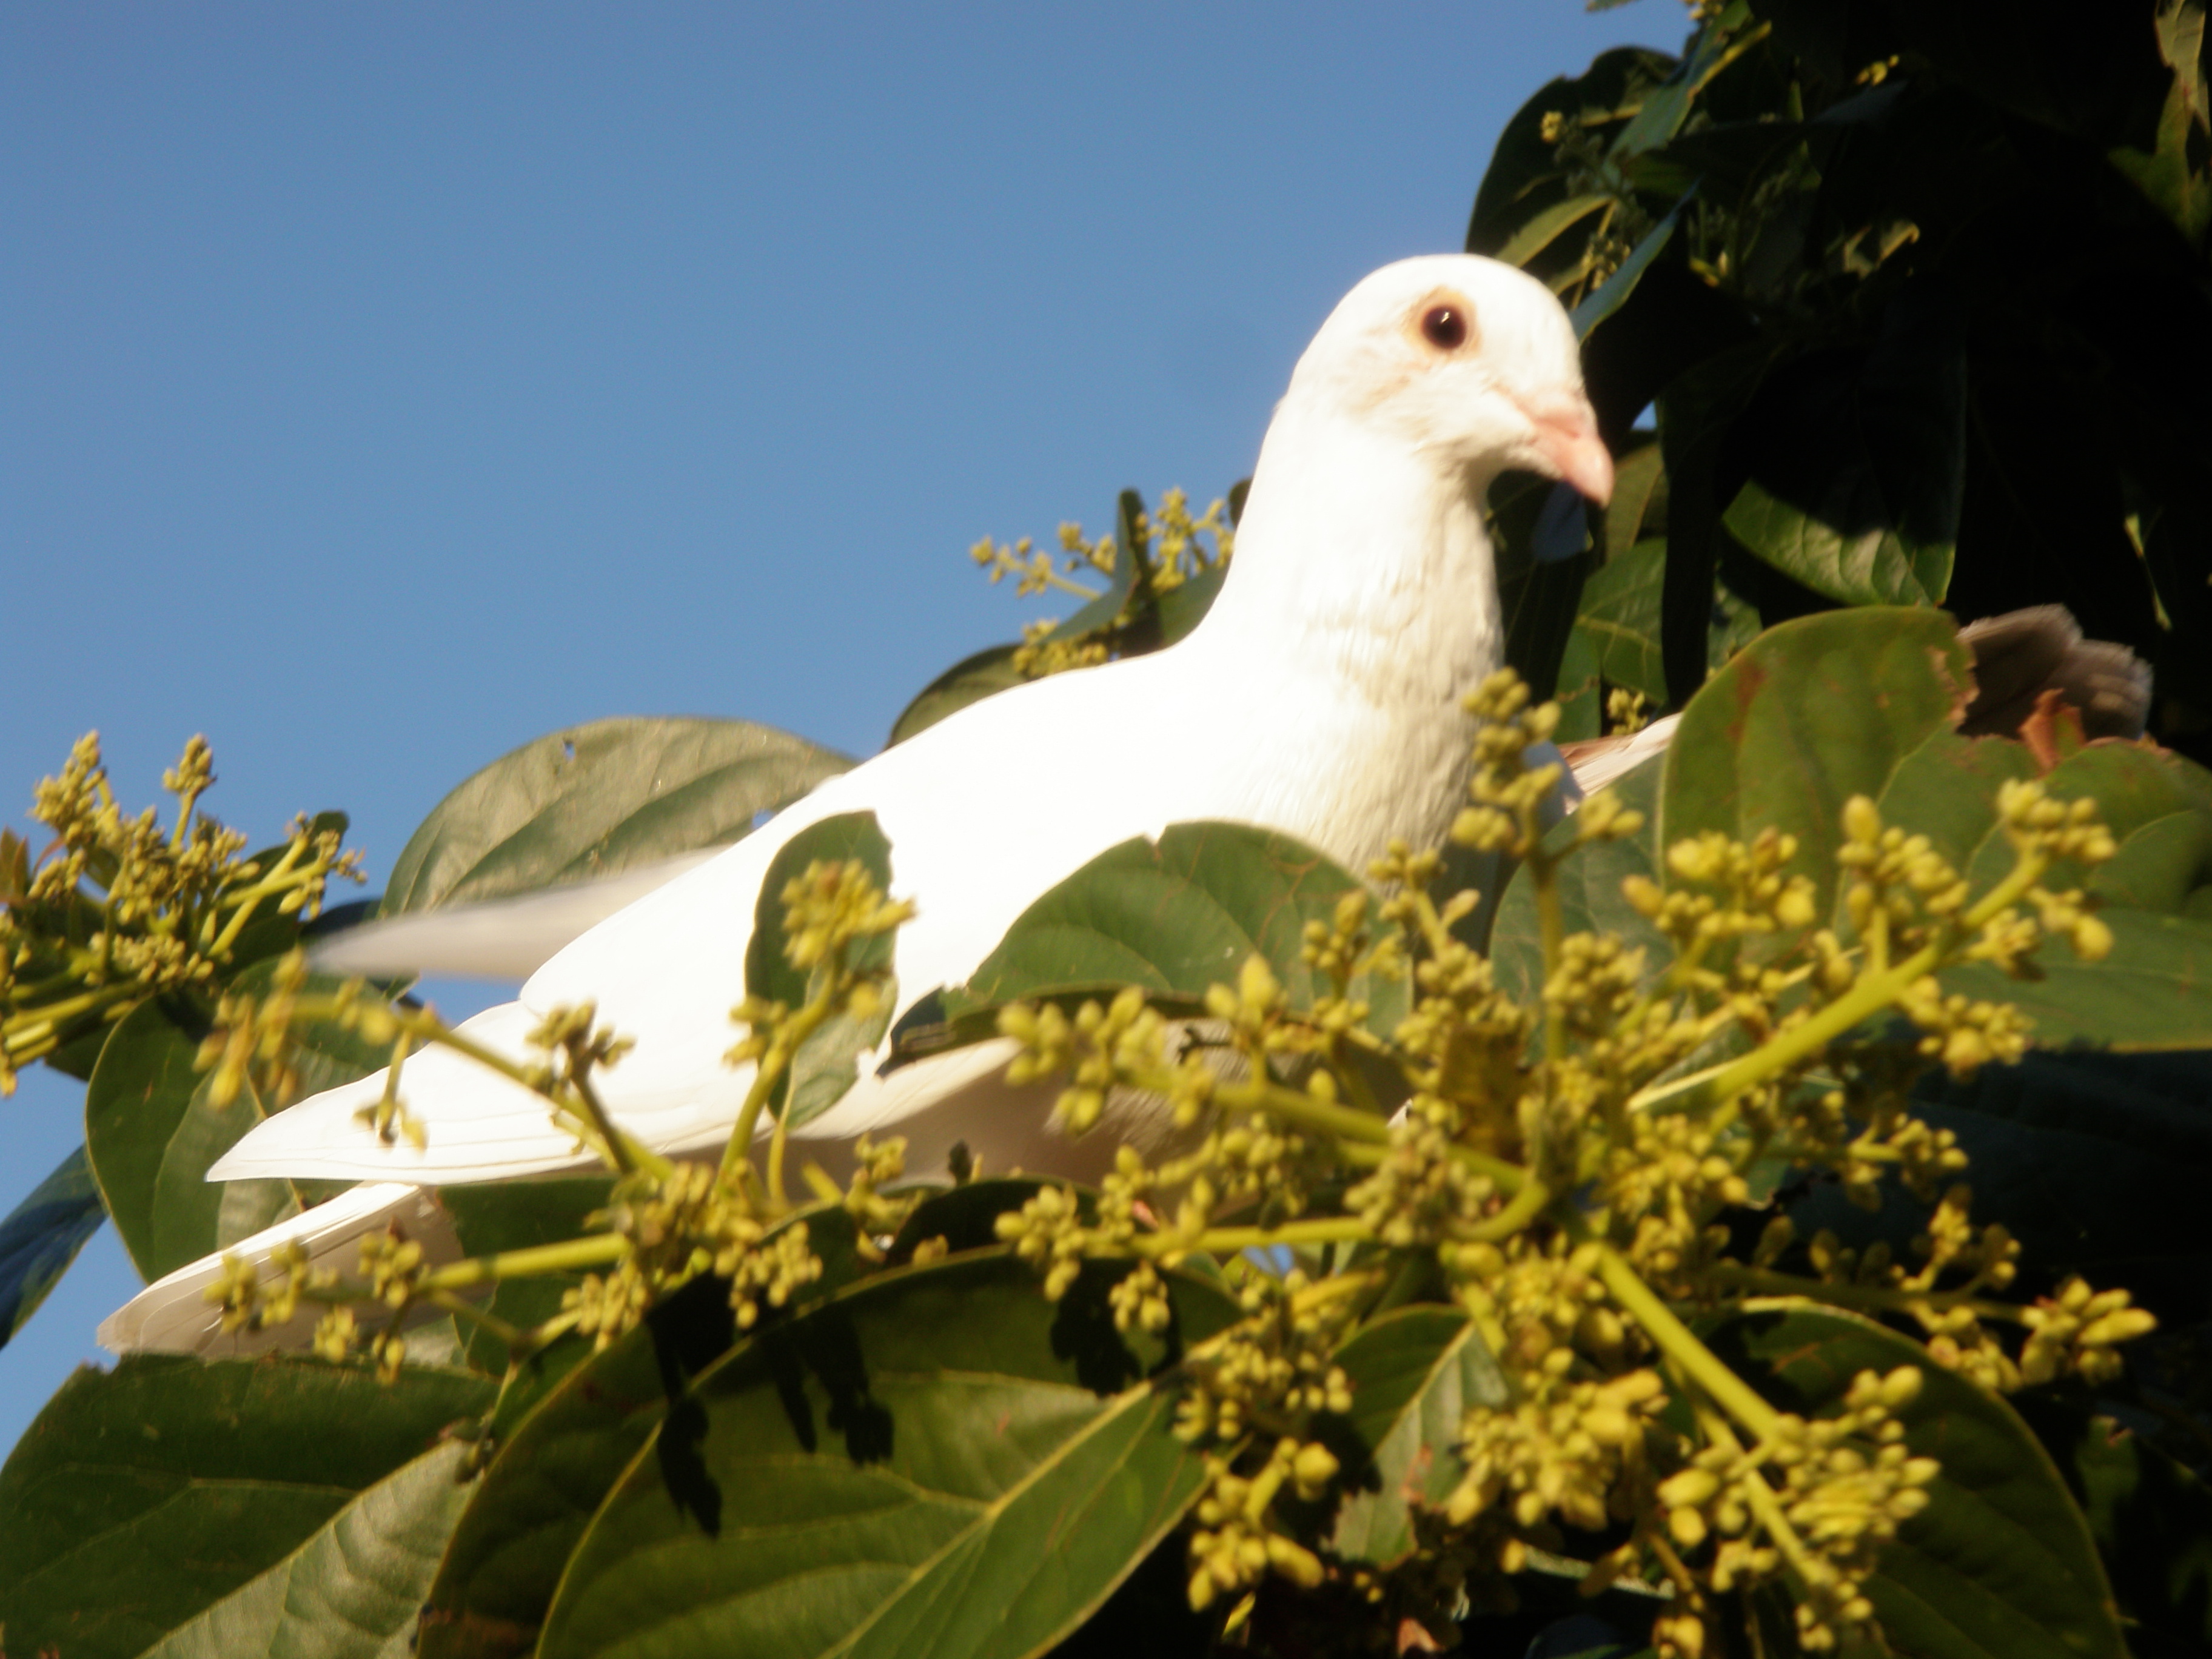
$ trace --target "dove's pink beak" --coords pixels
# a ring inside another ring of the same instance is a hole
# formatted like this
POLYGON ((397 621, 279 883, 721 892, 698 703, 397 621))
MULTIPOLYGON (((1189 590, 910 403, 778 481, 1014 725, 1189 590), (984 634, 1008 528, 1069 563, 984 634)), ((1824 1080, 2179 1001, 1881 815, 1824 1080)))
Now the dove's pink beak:
POLYGON ((1572 392, 1547 394, 1522 405, 1536 430, 1538 451, 1553 473, 1592 502, 1601 507, 1608 502, 1613 484, 1613 468, 1610 453, 1599 434, 1595 416, 1586 399, 1572 392))

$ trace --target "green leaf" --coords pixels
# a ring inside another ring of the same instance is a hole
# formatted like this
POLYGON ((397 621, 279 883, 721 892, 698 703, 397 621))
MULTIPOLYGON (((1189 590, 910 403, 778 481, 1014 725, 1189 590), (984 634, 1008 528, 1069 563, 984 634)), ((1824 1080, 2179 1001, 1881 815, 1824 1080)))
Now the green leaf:
POLYGON ((1577 625, 1589 636, 1596 653, 1600 672, 1607 680, 1642 691, 1656 705, 1664 705, 1667 690, 1660 637, 1667 544, 1662 540, 1644 542, 1616 554, 1583 583, 1577 625))
POLYGON ((1966 481, 1966 361, 1962 322, 1952 307, 1909 290, 1888 307, 1881 339, 1863 355, 1826 351, 1800 359, 1769 379, 1744 415, 1752 472, 1722 516, 1727 530, 1750 552, 1814 592, 1844 605, 1940 604, 1949 590, 1966 481))
POLYGON ((389 1387, 365 1370, 267 1355, 252 1361, 127 1355, 112 1373, 82 1367, 47 1405, 0 1471, 0 1621, 12 1646, 28 1655, 52 1647, 75 1659, 131 1659, 168 1632, 278 1563, 356 1495, 433 1446, 443 1427, 490 1405, 494 1386, 466 1374, 409 1368, 389 1387))
MULTIPOLYGON (((568 1241, 591 1231, 590 1217, 605 1208, 614 1180, 604 1173, 449 1185, 434 1194, 452 1223, 463 1256, 476 1257, 568 1241)), ((563 1293, 582 1283, 582 1273, 562 1273, 508 1279, 496 1284, 484 1306, 487 1312, 520 1328, 532 1328, 560 1313, 563 1293)), ((463 1327, 464 1353, 471 1367, 498 1376, 507 1369, 507 1346, 484 1328, 471 1323, 463 1327)), ((581 1340, 562 1343, 532 1358, 527 1390, 543 1392, 589 1348, 581 1340)), ((501 1401, 502 1416, 513 1417, 517 1403, 512 1397, 501 1401)))
MULTIPOLYGON (((161 1253, 155 1240, 156 1187, 171 1140, 191 1113, 193 1097, 201 1080, 192 1064, 206 1028, 202 1012, 182 1001, 154 998, 133 1009, 110 1032, 86 1091, 86 1151, 118 1234, 142 1277, 150 1282, 197 1256, 161 1253)), ((254 1110, 241 1101, 234 1105, 239 1136, 257 1120, 254 1110)))
POLYGON ((1157 605, 1161 647, 1171 645, 1187 636, 1208 613, 1227 576, 1227 566, 1218 565, 1208 568, 1158 596, 1157 605))
POLYGON ((1460 1480, 1462 1469, 1452 1449, 1468 1408, 1504 1406, 1509 1395, 1504 1376, 1470 1317, 1456 1308, 1417 1305, 1397 1310, 1362 1327, 1334 1356, 1352 1385, 1352 1428, 1368 1460, 1368 1468, 1352 1471, 1329 1547, 1338 1557, 1389 1568, 1408 1556, 1415 1547, 1411 1505, 1439 1506, 1460 1480))
POLYGON ((2075 960, 2063 943, 2046 945, 2039 958, 2040 978, 2024 982, 2008 979, 1990 967, 1978 964, 1953 968, 1941 975, 1945 989, 1973 997, 2011 1002, 2033 1020, 2035 1042, 2049 1047, 2084 1041, 2125 1052, 2212 1048, 2212 922, 2113 908, 2103 915, 2115 939, 2109 957, 2092 963, 2075 960))
MULTIPOLYGON (((1176 1523, 1204 1482, 1204 1462, 1171 1434, 1173 1393, 1143 1381, 1150 1366, 1115 1333, 1104 1295, 1115 1273, 1092 1269, 1058 1305, 1046 1301, 1027 1266, 999 1253, 884 1274, 745 1346, 699 1379, 601 1509, 566 1573, 538 1650, 544 1659, 623 1653, 776 1656, 929 1654, 935 1659, 1012 1659, 1038 1652, 1083 1621, 1176 1523)), ((1235 1301, 1206 1279, 1169 1274, 1177 1318, 1158 1364, 1237 1318, 1235 1301)))
MULTIPOLYGON (((813 981, 790 963, 784 952, 785 889, 813 863, 858 860, 866 866, 879 888, 888 892, 891 881, 891 848, 871 811, 837 815, 810 825, 780 849, 763 881, 746 957, 747 994, 799 1008, 812 996, 813 981)), ((860 1021, 840 1014, 824 1021, 801 1043, 779 1089, 777 1110, 788 1111, 793 1127, 818 1115, 840 1100, 855 1080, 857 1058, 874 1048, 887 1030, 896 988, 887 976, 894 949, 891 937, 881 934, 858 945, 853 961, 856 967, 887 975, 878 1013, 860 1021)))
POLYGON ((1571 318, 1577 338, 1587 340, 1598 326, 1621 309, 1655 262, 1670 244, 1682 210, 1679 205, 1639 240, 1626 258, 1574 307, 1571 318))
POLYGON ((386 916, 514 895, 617 872, 739 839, 757 820, 853 764, 849 758, 781 732, 746 721, 666 717, 611 719, 568 727, 532 741, 478 771, 447 796, 416 830, 396 860, 381 908, 386 916))
POLYGON ((1608 561, 1620 559, 1638 543, 1664 538, 1667 483, 1661 446, 1651 434, 1640 432, 1632 434, 1636 441, 1615 455, 1615 488, 1603 514, 1604 544, 1608 561))
MULTIPOLYGON (((571 1553, 598 1507, 662 1420, 672 1396, 730 1347, 737 1335, 726 1280, 706 1277, 692 1281, 648 1316, 647 1322, 576 1365, 515 1425, 498 1454, 475 1488, 428 1595, 420 1659, 491 1659, 530 1652, 571 1553)), ((824 1273, 792 1304, 802 1309, 850 1284, 859 1269, 854 1225, 842 1207, 805 1212, 783 1225, 805 1224, 824 1273)))
POLYGON ((1553 204, 1522 223, 1492 257, 1506 264, 1522 266, 1579 221, 1613 204, 1613 198, 1601 194, 1583 194, 1553 204))
POLYGON ((1663 847, 1711 829, 1747 842, 1766 827, 1796 836, 1799 850, 1789 868, 1814 882, 1822 914, 1834 905, 1842 806, 1855 793, 1879 799, 1903 762, 1936 732, 1949 730, 1969 684, 1969 656, 1948 618, 1931 610, 1869 608, 1807 617, 1769 629, 1717 672, 1686 707, 1665 758, 1656 843, 1663 847))
POLYGON ((1899 1413, 1911 1450, 1942 1463, 1927 1508, 1903 1525, 1867 1588, 1891 1647, 1919 1659, 2127 1659, 2112 1595, 2083 1518, 2048 1455, 2009 1405, 1927 1360, 1920 1346, 1872 1322, 1834 1310, 1800 1310, 1740 1315, 1708 1338, 1713 1348, 1779 1407, 1806 1416, 1832 1414, 1857 1373, 1917 1364, 1924 1377, 1920 1395, 1899 1413))
MULTIPOLYGON (((149 1282, 343 1189, 349 1183, 270 1179, 210 1183, 207 1170, 266 1115, 258 1093, 249 1084, 228 1107, 216 1107, 210 1099, 211 1078, 195 1073, 192 1062, 207 1029, 205 1012, 188 999, 155 998, 136 1007, 112 1030, 86 1093, 87 1152, 107 1206, 136 1267, 149 1282)), ((304 1096, 352 1080, 381 1067, 389 1055, 331 1023, 302 1023, 295 1029, 295 1061, 304 1096)), ((234 978, 232 988, 257 996, 269 991, 277 963, 263 960, 234 978)), ((340 981, 312 975, 305 986, 311 995, 335 991, 340 981)))
POLYGON ((106 1210, 82 1146, 71 1152, 0 1222, 0 1348, 22 1328, 106 1217, 106 1210))
MULTIPOLYGON (((976 1011, 1018 1000, 1132 986, 1196 1004, 1213 983, 1233 983, 1247 957, 1261 954, 1297 1006, 1327 988, 1301 959, 1304 930, 1310 920, 1329 921, 1338 900, 1361 884, 1322 855, 1286 836, 1243 825, 1209 823, 1170 825, 1156 842, 1139 837, 1109 849, 1045 893, 1018 917, 966 985, 945 998, 946 1016, 957 1022, 976 1011)), ((1387 1032, 1404 1016, 1407 995, 1402 982, 1358 982, 1352 994, 1371 1004, 1370 1027, 1387 1032)))
POLYGON ((1008 644, 992 647, 962 659, 927 684, 902 710, 893 725, 886 746, 901 743, 969 705, 1024 682, 1024 677, 1014 669, 1011 661, 1018 646, 1008 644))
POLYGON ((140 1659, 407 1659, 422 1600, 469 1492, 459 1472, 467 1448, 454 1443, 427 1453, 359 1494, 282 1561, 148 1648, 140 1659))

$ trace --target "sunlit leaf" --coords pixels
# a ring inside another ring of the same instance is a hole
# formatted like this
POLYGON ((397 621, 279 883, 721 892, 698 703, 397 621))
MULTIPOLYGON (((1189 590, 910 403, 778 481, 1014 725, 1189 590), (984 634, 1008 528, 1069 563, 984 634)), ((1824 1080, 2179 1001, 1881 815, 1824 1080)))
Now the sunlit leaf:
POLYGON ((386 916, 514 895, 617 872, 738 840, 769 813, 854 763, 847 757, 771 728, 744 720, 666 718, 595 720, 538 738, 478 771, 447 796, 416 830, 395 861, 381 908, 386 916))

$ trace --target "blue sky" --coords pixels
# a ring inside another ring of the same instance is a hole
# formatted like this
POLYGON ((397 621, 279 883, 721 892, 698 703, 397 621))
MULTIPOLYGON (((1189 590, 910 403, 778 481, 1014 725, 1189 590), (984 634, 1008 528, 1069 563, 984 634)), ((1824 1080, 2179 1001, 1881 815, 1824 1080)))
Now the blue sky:
MULTIPOLYGON (((1497 131, 1536 87, 1616 43, 1678 45, 1685 21, 1668 0, 1591 16, 1571 0, 1337 6, 129 4, 14 2, 0 13, 0 562, 5 578, 8 716, 0 722, 0 817, 16 813, 82 731, 99 728, 125 804, 147 805, 185 737, 208 734, 222 775, 209 809, 264 840, 300 809, 348 810, 375 884, 418 818, 471 769, 544 730, 611 714, 741 714, 866 754, 913 691, 957 656, 1012 635, 1023 613, 963 556, 980 535, 1048 537, 1064 518, 1105 529, 1115 490, 1183 485, 1200 504, 1245 473, 1297 353, 1336 298, 1365 271, 1398 257, 1455 247, 1497 131)), ((108 1230, 0 1362, 0 1448, 10 1443, 137 1281, 108 1230)), ((0 1214, 81 1139, 81 1088, 36 1074, 0 1110, 0 1214)))

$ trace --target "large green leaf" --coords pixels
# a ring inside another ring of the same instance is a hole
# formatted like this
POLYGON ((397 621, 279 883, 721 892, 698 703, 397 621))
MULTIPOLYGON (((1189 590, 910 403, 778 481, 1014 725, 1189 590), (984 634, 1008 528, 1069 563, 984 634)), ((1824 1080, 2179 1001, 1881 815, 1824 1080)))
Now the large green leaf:
POLYGON ((1912 1453, 1937 1458, 1942 1466, 1925 1510, 1904 1524, 1867 1589, 1892 1648, 1917 1659, 2127 1659, 2117 1611, 2086 1523, 2048 1455, 2010 1406, 1931 1363, 1917 1344, 1872 1322, 1830 1310, 1794 1309, 1746 1314, 1729 1322, 1711 1337, 1712 1346, 1779 1407, 1809 1417, 1832 1413, 1858 1371, 1917 1364, 1924 1378, 1920 1395, 1899 1413, 1912 1453))
POLYGON ((83 1147, 76 1149, 0 1223, 0 1346, 4 1346, 31 1317, 106 1215, 83 1147))
POLYGON ((1869 608, 1807 617, 1767 630, 1716 674, 1686 707, 1666 757, 1657 831, 1661 847, 1711 829, 1747 842, 1768 827, 1796 836, 1799 848, 1791 868, 1814 881, 1824 913, 1833 901, 1842 806, 1855 793, 1879 799, 1904 760, 1937 732, 1949 730, 1969 684, 1969 656, 1948 617, 1929 610, 1869 608))
MULTIPOLYGON (((212 1247, 213 1209, 207 1218, 210 1245, 184 1255, 161 1253, 155 1239, 156 1191, 170 1143, 191 1113, 193 1097, 202 1080, 192 1063, 206 1029, 204 1014, 188 1003, 155 998, 133 1009, 110 1033, 88 1085, 86 1098, 86 1151, 119 1235, 141 1276, 150 1282, 212 1247)), ((253 1109, 240 1100, 231 1109, 237 1139, 258 1119, 253 1109)))
POLYGON ((2063 944, 2050 945, 2041 955, 2039 979, 2011 981, 1988 966, 1969 965, 1949 969, 1942 977, 1946 988, 1975 997, 2012 1002, 2034 1020, 2036 1042, 2054 1047, 2078 1040, 2124 1051, 2212 1048, 2212 923, 2115 908, 2104 915, 2115 939, 2109 957, 2092 963, 2075 960, 2063 944))
POLYGON ((420 1606, 469 1491, 459 1474, 466 1447, 453 1443, 423 1455, 356 1496, 284 1559, 146 1649, 141 1659, 409 1659, 420 1606))
POLYGON ((168 1632, 278 1563, 355 1497, 432 1446, 445 1425, 487 1407, 495 1390, 483 1377, 410 1367, 390 1387, 365 1370, 268 1356, 253 1361, 131 1355, 111 1373, 81 1368, 40 1413, 0 1472, 0 1622, 16 1650, 33 1655, 52 1647, 76 1659, 130 1659, 168 1632))
MULTIPOLYGON (((1248 956, 1262 956, 1297 1006, 1326 989, 1300 958, 1305 924, 1330 919, 1338 899, 1360 884, 1321 854, 1285 836, 1243 825, 1203 823, 1168 826, 1157 842, 1137 838, 1108 850, 1045 893, 1019 916, 964 987, 946 997, 945 1012, 956 1021, 975 1010, 1012 1000, 1135 985, 1174 1000, 1197 1003, 1212 984, 1233 982, 1248 956)), ((1402 982, 1363 981, 1352 991, 1370 1002, 1374 1029, 1387 1032, 1403 1017, 1407 995, 1402 982)))
POLYGON ((395 862, 381 908, 386 916, 509 896, 619 871, 738 840, 759 819, 853 764, 849 758, 787 733, 747 721, 667 717, 610 719, 573 726, 536 739, 479 770, 447 796, 416 830, 395 862))
MULTIPOLYGON (((477 1484, 428 1595, 421 1659, 501 1659, 531 1650, 572 1551, 598 1507, 662 1420, 672 1395, 729 1348, 737 1335, 725 1280, 704 1277, 684 1286, 638 1328, 574 1367, 520 1420, 477 1484)), ((800 1309, 848 1285, 859 1269, 854 1231, 842 1207, 807 1212, 787 1224, 805 1224, 824 1273, 792 1306, 800 1309)))
MULTIPOLYGON (((211 1079, 193 1070, 193 1060, 207 1027, 204 1011, 183 999, 156 998, 136 1007, 111 1031, 86 1093, 87 1149, 94 1175, 134 1265, 149 1282, 340 1190, 345 1183, 269 1179, 210 1183, 208 1169, 266 1115, 258 1092, 250 1084, 226 1107, 211 1101, 211 1079)), ((368 1074, 383 1066, 389 1055, 335 1024, 318 1022, 295 1028, 294 1059, 303 1094, 312 1094, 368 1074)), ((232 983, 241 991, 258 994, 269 989, 276 965, 265 960, 245 969, 232 983)), ((312 975, 306 988, 312 993, 333 991, 339 981, 312 975)))
POLYGON ((937 1659, 1013 1659, 1038 1651, 1083 1621, 1176 1522, 1203 1482, 1203 1461, 1170 1432, 1174 1391, 1146 1382, 1147 1370, 1237 1317, 1233 1298, 1204 1279, 1170 1274, 1177 1316, 1165 1352, 1139 1355, 1115 1334, 1104 1298, 1114 1273, 1094 1269, 1058 1305, 1045 1300, 1027 1266, 997 1252, 883 1275, 738 1349, 699 1380, 601 1509, 565 1575, 538 1651, 547 1659, 621 1655, 872 1656, 928 1653, 937 1659))
POLYGON ((1388 1567, 1407 1558, 1417 1546, 1410 1513, 1413 1504, 1438 1507, 1460 1480, 1462 1470, 1453 1450, 1465 1413, 1473 1407, 1501 1407, 1508 1398, 1504 1377, 1469 1316, 1456 1308, 1417 1305, 1398 1310, 1364 1326, 1334 1356, 1352 1386, 1352 1427, 1369 1465, 1352 1472, 1329 1545, 1337 1557, 1388 1567))
MULTIPOLYGON (((806 828, 780 849, 763 880, 746 962, 747 994, 797 1008, 809 999, 812 982, 785 955, 783 891, 813 863, 857 860, 867 868, 879 888, 888 892, 891 883, 891 848, 871 811, 829 817, 806 828)), ((800 1045, 778 1091, 775 1109, 787 1113, 794 1127, 828 1110, 850 1089, 856 1077, 856 1060, 881 1042, 896 998, 888 975, 894 944, 888 935, 878 935, 858 946, 854 965, 887 974, 878 1013, 860 1020, 841 1013, 826 1020, 800 1045)))

